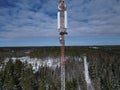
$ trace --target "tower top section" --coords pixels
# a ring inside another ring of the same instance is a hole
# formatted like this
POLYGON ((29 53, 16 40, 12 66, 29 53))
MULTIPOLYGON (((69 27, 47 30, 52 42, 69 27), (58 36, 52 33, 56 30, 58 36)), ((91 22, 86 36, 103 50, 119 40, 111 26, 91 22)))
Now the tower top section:
POLYGON ((65 0, 60 0, 58 7, 58 10, 63 11, 67 10, 66 9, 66 5, 64 1, 65 0))
POLYGON ((63 1, 65 0, 61 0, 59 1, 63 1))

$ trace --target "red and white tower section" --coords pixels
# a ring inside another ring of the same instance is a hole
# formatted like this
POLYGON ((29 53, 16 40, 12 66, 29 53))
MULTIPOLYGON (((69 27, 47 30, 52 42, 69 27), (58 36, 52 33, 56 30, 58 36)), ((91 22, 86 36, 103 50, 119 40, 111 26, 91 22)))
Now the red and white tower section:
POLYGON ((58 18, 58 29, 60 33, 60 40, 61 48, 60 46, 61 50, 61 53, 60 51, 61 56, 60 56, 61 70, 61 90, 65 90, 65 54, 64 56, 65 50, 64 51, 65 46, 64 48, 65 44, 65 40, 64 37, 65 39, 64 35, 68 33, 66 32, 67 28, 67 13, 66 8, 67 10, 65 2, 63 1, 65 0, 60 0, 58 7, 57 20, 58 18))
POLYGON ((67 28, 67 13, 66 8, 67 10, 65 2, 63 1, 65 0, 60 0, 58 7, 57 20, 58 18, 58 30, 60 31, 60 35, 67 34, 66 30, 67 28))

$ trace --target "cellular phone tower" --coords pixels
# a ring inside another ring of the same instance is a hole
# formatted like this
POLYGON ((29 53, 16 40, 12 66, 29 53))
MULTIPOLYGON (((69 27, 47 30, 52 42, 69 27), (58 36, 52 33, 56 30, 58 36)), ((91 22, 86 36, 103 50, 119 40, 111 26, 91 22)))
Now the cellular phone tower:
POLYGON ((65 54, 64 56, 65 50, 64 51, 65 47, 65 35, 67 34, 66 29, 67 31, 67 12, 66 8, 67 10, 66 5, 64 0, 60 0, 58 6, 57 20, 58 22, 58 29, 60 33, 59 32, 60 36, 60 46, 61 44, 60 48, 61 52, 60 51, 61 56, 60 54, 60 60, 61 74, 61 90, 65 90, 65 54))

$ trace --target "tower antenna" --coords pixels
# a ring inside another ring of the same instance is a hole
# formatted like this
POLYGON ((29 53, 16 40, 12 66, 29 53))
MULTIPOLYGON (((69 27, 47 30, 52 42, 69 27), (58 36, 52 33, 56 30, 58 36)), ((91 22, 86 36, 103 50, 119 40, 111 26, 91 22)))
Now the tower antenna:
POLYGON ((67 34, 66 29, 67 31, 67 13, 66 8, 67 10, 65 2, 63 1, 65 0, 60 0, 59 4, 58 5, 58 11, 57 15, 58 23, 58 29, 60 33, 60 47, 61 53, 60 51, 61 56, 60 54, 60 60, 61 74, 61 90, 65 90, 65 54, 64 56, 65 50, 64 51, 65 47, 65 36, 63 35, 67 34))

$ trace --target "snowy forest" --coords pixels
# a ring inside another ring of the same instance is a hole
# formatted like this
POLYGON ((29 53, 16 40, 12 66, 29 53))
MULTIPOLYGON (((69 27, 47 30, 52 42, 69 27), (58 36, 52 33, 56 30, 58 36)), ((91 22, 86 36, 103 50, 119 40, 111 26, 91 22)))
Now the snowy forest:
MULTIPOLYGON (((0 50, 0 90, 60 90, 61 83, 60 80, 60 48, 59 46, 57 47, 1 47, 0 50)), ((82 47, 78 46, 69 46, 65 47, 65 71, 66 77, 65 75, 66 83, 66 90, 120 90, 120 46, 86 46, 82 47)))

